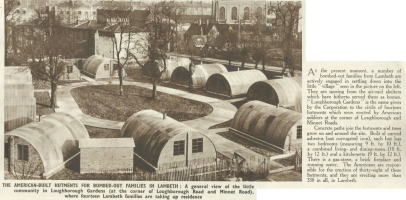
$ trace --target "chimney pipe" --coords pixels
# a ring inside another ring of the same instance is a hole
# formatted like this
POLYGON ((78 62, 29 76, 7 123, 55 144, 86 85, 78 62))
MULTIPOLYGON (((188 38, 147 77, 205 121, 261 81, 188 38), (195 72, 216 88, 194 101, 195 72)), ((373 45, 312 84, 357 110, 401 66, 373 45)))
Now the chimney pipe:
POLYGON ((166 111, 164 111, 163 114, 163 120, 167 119, 166 118, 166 111))

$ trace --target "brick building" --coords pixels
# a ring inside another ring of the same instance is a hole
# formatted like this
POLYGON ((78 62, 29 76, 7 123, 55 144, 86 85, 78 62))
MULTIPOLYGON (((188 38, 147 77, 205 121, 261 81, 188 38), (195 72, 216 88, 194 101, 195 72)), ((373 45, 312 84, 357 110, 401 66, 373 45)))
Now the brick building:
POLYGON ((98 138, 96 139, 84 139, 79 141, 80 155, 80 173, 133 173, 133 157, 134 147, 135 147, 133 138, 98 138))

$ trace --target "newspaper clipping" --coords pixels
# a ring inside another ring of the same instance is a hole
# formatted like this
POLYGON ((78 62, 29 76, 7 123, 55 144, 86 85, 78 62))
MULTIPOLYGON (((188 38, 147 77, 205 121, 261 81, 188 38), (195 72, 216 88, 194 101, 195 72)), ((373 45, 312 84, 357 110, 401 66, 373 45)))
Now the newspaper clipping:
POLYGON ((10 199, 224 199, 256 199, 259 188, 302 188, 311 187, 362 188, 405 188, 405 137, 401 135, 405 128, 404 97, 406 62, 304 62, 306 5, 304 1, 182 0, 117 1, 89 0, 3 0, 1 26, 5 52, 0 55, 3 114, 1 118, 4 131, 1 144, 0 188, 1 196, 10 199))

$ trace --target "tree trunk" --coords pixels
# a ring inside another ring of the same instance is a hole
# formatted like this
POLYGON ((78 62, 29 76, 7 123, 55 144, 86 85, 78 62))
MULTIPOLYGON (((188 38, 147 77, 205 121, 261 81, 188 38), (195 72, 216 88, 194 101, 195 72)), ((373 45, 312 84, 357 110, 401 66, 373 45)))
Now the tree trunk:
POLYGON ((120 66, 119 73, 119 82, 120 86, 119 84, 120 90, 120 96, 123 95, 123 76, 122 69, 120 66))
POLYGON ((263 58, 262 61, 262 70, 265 71, 265 62, 263 58))
POLYGON ((55 82, 51 82, 51 92, 50 105, 52 109, 55 109, 57 106, 56 92, 57 88, 57 84, 55 82))
POLYGON ((157 89, 158 81, 154 81, 156 80, 152 81, 153 86, 152 95, 152 99, 155 99, 157 95, 157 89))
POLYGON ((241 68, 243 69, 245 64, 245 56, 243 56, 241 64, 241 68))
POLYGON ((255 69, 258 69, 258 66, 260 59, 257 59, 255 62, 255 69))

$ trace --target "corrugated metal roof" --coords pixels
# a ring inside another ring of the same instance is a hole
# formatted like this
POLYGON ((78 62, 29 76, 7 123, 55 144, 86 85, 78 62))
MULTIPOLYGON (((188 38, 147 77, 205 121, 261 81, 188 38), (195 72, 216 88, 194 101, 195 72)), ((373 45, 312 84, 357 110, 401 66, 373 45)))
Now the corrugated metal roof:
POLYGON ((56 169, 58 169, 59 165, 79 152, 78 144, 78 140, 82 139, 89 138, 87 130, 82 123, 68 114, 60 113, 54 113, 49 115, 41 117, 41 122, 36 122, 30 123, 7 133, 8 136, 16 136, 22 138, 31 144, 36 150, 41 158, 45 170, 44 176, 54 173, 56 169))
POLYGON ((135 147, 134 141, 133 138, 93 138, 91 139, 81 139, 79 142, 79 148, 114 148, 118 148, 131 147, 129 148, 135 147))
MULTIPOLYGON (((162 74, 161 79, 163 81, 169 81, 171 78, 173 71, 178 67, 188 67, 190 63, 190 59, 186 58, 173 58, 171 59, 167 59, 166 62, 166 67, 167 67, 166 71, 162 74)), ((158 62, 161 70, 163 69, 163 64, 162 60, 159 60, 158 62)), ((149 76, 148 71, 147 73, 146 69, 143 69, 142 72, 144 76, 149 76)), ((148 66, 148 63, 151 61, 147 61, 144 66, 148 66)))
POLYGON ((274 105, 278 105, 283 107, 287 107, 294 106, 296 103, 297 94, 302 91, 302 86, 301 82, 303 77, 294 77, 292 78, 286 77, 281 79, 275 79, 257 82, 252 85, 249 89, 247 93, 247 99, 252 100, 258 100, 274 105))
POLYGON ((299 93, 295 96, 297 96, 296 98, 295 111, 302 113, 302 92, 297 92, 299 93))
POLYGON ((228 96, 232 96, 232 97, 246 94, 250 86, 256 82, 261 81, 268 80, 264 73, 259 70, 251 69, 253 70, 245 70, 232 72, 216 73, 210 76, 206 84, 206 90, 217 93, 223 94, 228 96), (216 83, 224 83, 220 90, 215 91, 214 87, 215 88, 219 88, 216 83))
MULTIPOLYGON (((193 86, 196 87, 201 87, 205 85, 208 79, 212 74, 217 73, 227 72, 227 70, 225 66, 221 64, 211 64, 195 65, 195 70, 192 76, 193 86)), ((172 74, 171 81, 179 84, 186 85, 186 87, 189 83, 189 78, 190 76, 188 67, 177 67, 172 74), (176 79, 185 79, 183 80, 174 80, 176 79)))
POLYGON ((292 111, 279 107, 278 107, 258 101, 250 101, 239 108, 232 121, 231 128, 232 128, 250 135, 274 145, 279 147, 284 148, 285 141, 288 134, 292 128, 296 125, 301 125, 302 121, 302 114, 294 111, 292 111))
POLYGON ((157 166, 160 155, 162 150, 169 140, 170 140, 177 135, 188 132, 191 133, 197 133, 199 132, 190 127, 167 116, 163 120, 163 114, 153 110, 144 110, 134 114, 126 121, 121 130, 122 137, 131 137, 134 139, 135 147, 135 152, 146 160, 152 165, 157 166))
POLYGON ((86 59, 86 60, 83 65, 83 66, 82 70, 95 76, 96 78, 97 76, 97 72, 100 67, 104 67, 104 64, 109 62, 110 61, 115 59, 113 59, 107 58, 100 55, 93 55, 86 59))

